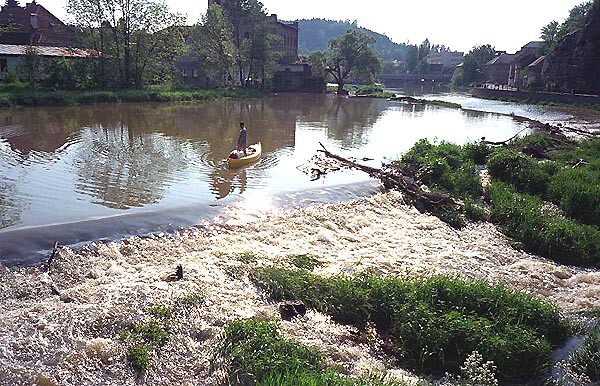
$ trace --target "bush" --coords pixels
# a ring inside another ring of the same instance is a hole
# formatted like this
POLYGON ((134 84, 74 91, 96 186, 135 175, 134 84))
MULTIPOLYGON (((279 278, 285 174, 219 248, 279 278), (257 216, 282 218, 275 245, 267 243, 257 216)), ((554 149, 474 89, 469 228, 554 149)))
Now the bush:
POLYGON ((580 224, 575 221, 560 216, 545 209, 540 198, 525 194, 516 193, 510 186, 502 183, 494 182, 490 188, 491 210, 491 220, 499 225, 507 235, 521 242, 524 248, 530 252, 538 254, 561 263, 588 266, 600 266, 600 231, 596 227, 580 224))
POLYGON ((491 157, 488 163, 488 168, 491 176, 505 182, 513 185, 521 192, 533 194, 544 194, 547 190, 550 177, 539 165, 537 161, 523 154, 510 151, 504 150, 491 157))
POLYGON ((563 209, 567 215, 585 224, 600 225, 600 173, 582 168, 574 169, 568 168, 559 172, 552 178, 549 189, 549 198, 563 209))
POLYGON ((318 310, 330 314, 337 322, 353 324, 361 329, 372 322, 386 339, 388 350, 405 365, 418 370, 448 371, 457 372, 469 353, 478 349, 487 360, 493 360, 497 365, 500 376, 505 379, 517 379, 532 378, 540 374, 550 360, 551 346, 565 339, 567 330, 554 306, 522 293, 510 290, 502 285, 492 286, 480 281, 467 281, 446 277, 436 277, 424 280, 379 277, 366 274, 355 279, 341 276, 326 278, 313 275, 305 270, 287 270, 270 267, 261 269, 252 276, 254 282, 276 300, 297 299, 318 310))
POLYGON ((151 310, 152 318, 144 322, 132 323, 120 333, 120 340, 127 344, 127 359, 131 362, 132 366, 142 374, 146 372, 149 362, 149 356, 151 351, 164 345, 167 341, 170 335, 170 324, 172 316, 172 310, 166 306, 158 305, 151 310))
POLYGON ((304 346, 294 341, 285 339, 281 336, 275 323, 253 319, 233 321, 227 324, 214 350, 211 361, 213 365, 225 371, 228 384, 235 385, 256 384, 280 374, 295 374, 308 372, 314 374, 320 373, 324 368, 324 358, 318 350, 304 346))
POLYGON ((408 165, 417 171, 417 177, 432 189, 439 189, 458 196, 462 198, 467 197, 480 197, 483 191, 477 170, 470 154, 457 145, 446 142, 443 142, 438 145, 431 144, 427 139, 421 139, 402 157, 401 163, 408 165))
POLYGON ((482 142, 478 142, 476 143, 468 143, 463 146, 465 152, 469 159, 473 161, 477 165, 485 165, 492 152, 490 146, 482 142))

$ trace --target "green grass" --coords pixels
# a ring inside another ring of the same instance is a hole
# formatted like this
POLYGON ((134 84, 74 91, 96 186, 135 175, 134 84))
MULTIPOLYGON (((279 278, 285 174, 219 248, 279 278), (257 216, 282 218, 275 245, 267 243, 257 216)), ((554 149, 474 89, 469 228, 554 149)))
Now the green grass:
POLYGON ((524 154, 511 151, 500 151, 489 159, 487 166, 492 177, 510 184, 514 185, 518 191, 533 194, 544 194, 547 190, 550 178, 550 176, 541 166, 539 162, 524 154))
POLYGON ((225 375, 224 383, 230 385, 285 386, 407 386, 404 382, 387 380, 380 376, 374 375, 358 378, 344 376, 334 369, 326 366, 324 355, 317 349, 306 346, 294 340, 284 338, 279 331, 278 325, 274 322, 255 319, 230 321, 225 327, 213 351, 211 361, 212 368, 222 370, 225 375))
POLYGON ((161 347, 167 342, 170 335, 170 324, 173 316, 173 312, 170 308, 163 305, 159 305, 152 308, 150 312, 152 316, 148 320, 132 323, 120 332, 119 338, 127 345, 127 358, 135 369, 142 374, 146 373, 149 364, 151 352, 157 348, 161 347))
POLYGON ((502 379, 530 379, 539 376, 548 365, 552 346, 566 338, 567 328, 554 306, 523 293, 513 291, 501 285, 492 286, 480 281, 468 281, 447 277, 436 277, 422 280, 365 275, 357 278, 341 276, 327 278, 314 275, 306 270, 289 270, 272 267, 256 270, 251 276, 254 282, 275 300, 293 299, 301 300, 310 307, 330 315, 338 322, 364 328, 372 322, 384 338, 387 349, 403 365, 419 371, 446 371, 458 373, 460 366, 470 353, 477 350, 488 360, 493 360, 502 379))
POLYGON ((216 100, 226 98, 250 98, 264 96, 262 91, 246 89, 192 90, 172 90, 150 89, 109 91, 49 91, 22 87, 12 91, 0 91, 0 107, 23 106, 75 105, 99 103, 134 102, 176 102, 216 100))
POLYGON ((563 381, 558 384, 565 385, 579 384, 594 385, 600 383, 600 352, 600 331, 596 328, 586 335, 578 348, 568 356, 566 360, 560 366, 563 372, 563 381))
POLYGON ((491 212, 491 220, 499 225, 505 234, 521 243, 524 249, 530 252, 549 257, 557 262, 582 266, 600 266, 600 231, 597 227, 583 224, 545 209, 540 198, 532 195, 518 193, 509 185, 495 181, 490 188, 491 212))
POLYGON ((417 99, 419 103, 421 103, 429 105, 457 109, 461 109, 463 107, 460 104, 446 101, 438 100, 417 99))
POLYGON ((430 143, 427 139, 421 139, 401 158, 400 162, 413 168, 418 178, 431 188, 450 193, 462 198, 467 197, 481 196, 483 191, 476 168, 475 159, 481 156, 476 151, 475 146, 465 149, 460 146, 446 142, 442 142, 438 145, 430 143))
POLYGON ((276 374, 308 372, 316 374, 320 373, 325 367, 324 356, 316 349, 307 347, 294 341, 283 338, 279 332, 278 327, 274 322, 262 321, 255 319, 233 321, 227 324, 214 349, 211 362, 214 368, 219 368, 225 371, 227 384, 234 385, 254 384, 276 374))
POLYGON ((492 148, 482 143, 467 144, 462 146, 444 142, 433 144, 424 139, 417 142, 398 162, 413 169, 416 176, 432 189, 443 191, 463 201, 462 214, 449 211, 431 212, 450 224, 460 224, 461 215, 476 221, 490 220, 496 224, 519 246, 529 251, 562 263, 584 266, 600 266, 600 167, 600 140, 588 140, 577 143, 556 143, 544 135, 530 135, 512 140, 507 146, 492 148), (475 164, 486 164, 490 175, 495 182, 484 190, 475 171, 475 164), (550 159, 541 161, 521 153, 522 148, 533 148, 548 155, 550 159), (486 198, 489 208, 481 203, 482 194, 486 198), (555 204, 559 210, 550 210, 549 202, 555 204))
POLYGON ((317 257, 310 254, 294 254, 287 256, 291 264, 298 268, 306 269, 309 271, 311 271, 322 264, 317 257))

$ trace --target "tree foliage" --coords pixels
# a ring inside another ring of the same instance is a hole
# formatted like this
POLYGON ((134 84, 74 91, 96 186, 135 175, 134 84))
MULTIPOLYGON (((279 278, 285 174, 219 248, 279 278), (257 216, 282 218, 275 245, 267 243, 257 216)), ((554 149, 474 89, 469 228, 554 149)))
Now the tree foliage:
POLYGON ((594 0, 583 3, 576 6, 571 9, 567 18, 563 23, 552 21, 542 28, 540 37, 543 41, 542 49, 542 53, 545 54, 552 50, 556 46, 559 41, 567 35, 584 27, 586 23, 589 12, 594 7, 594 3, 598 4, 598 0, 594 0))
POLYGON ((462 68, 458 69, 455 73, 453 79, 453 83, 457 86, 468 86, 480 82, 484 79, 484 67, 487 62, 494 58, 495 52, 494 48, 490 44, 486 44, 473 47, 470 52, 465 55, 462 68))
POLYGON ((232 78, 231 71, 234 61, 235 48, 233 42, 233 25, 225 18, 223 10, 219 5, 213 4, 208 8, 207 12, 193 29, 191 35, 196 56, 207 65, 207 69, 216 74, 217 78, 221 78, 225 82, 232 78))
POLYGON ((184 47, 180 28, 183 24, 183 16, 171 13, 164 0, 68 0, 67 7, 68 11, 84 35, 85 41, 100 52, 100 58, 96 73, 99 85, 105 85, 114 78, 114 73, 118 74, 117 85, 124 87, 140 86, 150 79, 162 78, 171 72, 175 58, 184 47))
POLYGON ((380 60, 376 52, 372 46, 374 39, 365 34, 355 30, 349 30, 342 36, 330 41, 330 48, 327 61, 326 72, 330 74, 338 85, 338 93, 342 93, 344 85, 349 77, 373 82, 380 71, 380 60))
POLYGON ((263 4, 256 0, 223 0, 221 6, 223 9, 224 15, 232 27, 235 66, 237 67, 238 77, 241 83, 245 84, 247 80, 253 77, 261 77, 263 80, 272 61, 274 53, 272 47, 274 38, 271 33, 268 16, 263 4))

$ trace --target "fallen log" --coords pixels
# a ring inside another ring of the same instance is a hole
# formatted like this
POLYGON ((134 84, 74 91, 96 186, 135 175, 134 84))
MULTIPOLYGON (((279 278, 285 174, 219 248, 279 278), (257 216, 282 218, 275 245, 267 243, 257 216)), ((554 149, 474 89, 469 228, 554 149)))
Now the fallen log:
POLYGON ((324 153, 327 157, 335 159, 344 166, 363 171, 372 177, 380 180, 386 189, 396 189, 402 191, 410 197, 429 207, 434 206, 448 204, 458 204, 449 195, 439 192, 433 192, 423 189, 424 186, 409 170, 398 165, 389 165, 381 169, 363 165, 332 153, 326 149, 322 143, 319 143, 322 149, 317 151, 324 153))

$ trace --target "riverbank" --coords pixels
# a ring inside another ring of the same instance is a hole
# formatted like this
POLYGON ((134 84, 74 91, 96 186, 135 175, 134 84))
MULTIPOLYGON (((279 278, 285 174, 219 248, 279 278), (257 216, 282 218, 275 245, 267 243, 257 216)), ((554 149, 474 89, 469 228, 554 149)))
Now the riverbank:
MULTIPOLYGON (((555 303, 566 314, 597 310, 600 306, 600 274, 597 270, 569 267, 517 250, 490 223, 472 223, 460 230, 453 229, 435 217, 420 213, 412 207, 405 205, 401 193, 391 192, 342 204, 309 207, 305 209, 267 213, 255 222, 245 224, 230 222, 223 229, 189 230, 172 237, 131 238, 119 243, 96 243, 78 253, 64 248, 54 259, 49 274, 36 268, 0 272, 0 282, 4 290, 0 296, 0 379, 7 384, 72 385, 135 385, 137 380, 136 372, 128 362, 126 348, 118 335, 132 323, 146 318, 157 305, 188 304, 175 316, 167 342, 151 355, 145 384, 178 385, 214 385, 218 375, 210 372, 209 355, 226 323, 235 319, 253 317, 280 320, 278 309, 249 279, 248 272, 257 267, 288 263, 288 256, 306 253, 316 257, 320 264, 315 273, 328 276, 340 274, 351 275, 368 270, 395 276, 421 277, 442 274, 506 284, 513 289, 522 290, 555 303), (183 280, 168 279, 178 264, 183 267, 183 280)), ((358 339, 355 328, 337 324, 322 314, 309 310, 305 318, 279 322, 285 336, 322 350, 328 362, 340 365, 345 373, 358 375, 373 371, 412 376, 399 368, 376 341, 358 339)), ((243 218, 241 213, 231 213, 230 218, 243 218)))
POLYGON ((481 88, 474 88, 471 93, 478 98, 488 99, 537 105, 563 106, 566 107, 588 109, 598 111, 600 110, 600 96, 596 95, 587 95, 559 93, 537 92, 481 88))
POLYGON ((0 107, 45 106, 67 106, 100 103, 143 102, 184 102, 217 100, 227 98, 239 98, 237 99, 260 97, 265 95, 264 91, 253 89, 230 89, 196 90, 156 89, 142 89, 107 91, 103 90, 77 91, 32 89, 25 87, 19 87, 11 90, 0 89, 0 107))

